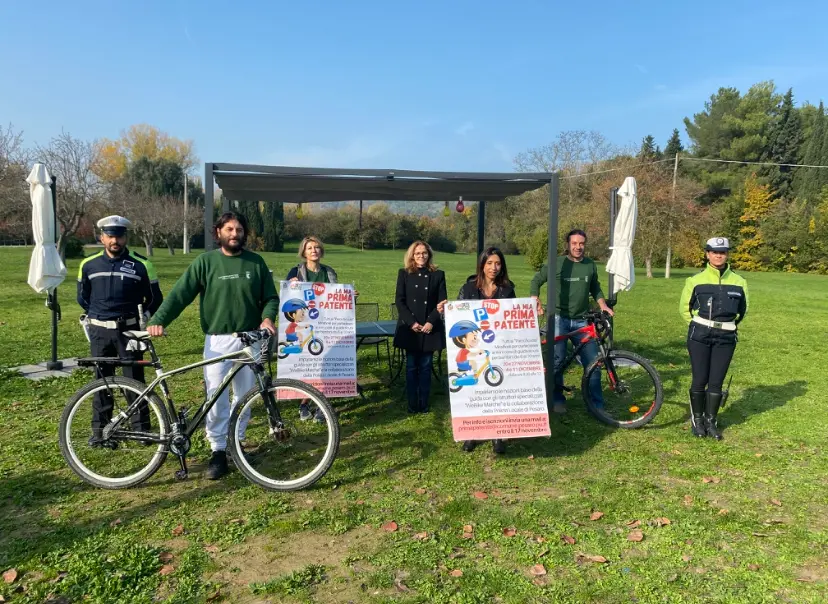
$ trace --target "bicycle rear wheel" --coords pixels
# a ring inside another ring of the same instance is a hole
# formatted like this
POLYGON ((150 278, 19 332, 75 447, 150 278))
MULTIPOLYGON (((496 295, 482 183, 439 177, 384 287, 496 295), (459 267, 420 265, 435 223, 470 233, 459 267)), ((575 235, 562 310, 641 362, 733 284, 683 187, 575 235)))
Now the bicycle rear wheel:
POLYGON ((230 420, 229 449, 236 466, 247 479, 266 489, 276 491, 293 491, 307 488, 322 478, 332 465, 337 455, 340 437, 338 419, 326 397, 316 389, 300 381, 287 379, 273 380, 270 390, 280 417, 279 422, 271 413, 258 387, 251 389, 235 407, 230 420), (279 399, 280 394, 298 390, 302 398, 279 399), (300 417, 300 402, 307 406, 300 417))
POLYGON ((611 350, 606 359, 599 357, 585 371, 582 380, 582 395, 590 412, 599 420, 611 426, 623 428, 638 428, 647 424, 656 416, 663 402, 663 387, 659 374, 649 361, 634 353, 621 350, 611 350), (590 386, 590 380, 599 380, 603 401, 593 399, 590 386))
POLYGON ((141 483, 154 474, 164 462, 167 455, 167 445, 150 441, 166 440, 170 432, 166 411, 160 399, 152 392, 147 399, 147 413, 144 417, 143 426, 133 426, 133 421, 138 424, 138 411, 131 417, 125 418, 106 440, 92 443, 93 402, 96 394, 109 399, 113 406, 109 417, 114 418, 129 407, 130 400, 135 400, 147 386, 133 379, 118 376, 92 381, 75 393, 64 409, 59 426, 59 440, 61 453, 72 470, 85 481, 95 486, 110 489, 128 488, 141 483), (128 438, 127 434, 143 436, 146 443, 128 438))

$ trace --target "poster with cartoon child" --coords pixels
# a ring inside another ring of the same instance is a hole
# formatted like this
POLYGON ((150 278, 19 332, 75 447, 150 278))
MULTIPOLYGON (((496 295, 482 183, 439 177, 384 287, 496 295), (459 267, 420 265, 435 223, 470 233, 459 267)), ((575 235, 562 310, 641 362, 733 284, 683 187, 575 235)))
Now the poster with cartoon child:
MULTIPOLYGON (((301 380, 313 386, 329 397, 348 397, 357 395, 356 364, 355 314, 353 286, 348 284, 307 283, 295 281, 282 281, 280 285, 280 312, 278 330, 278 345, 275 351, 277 358, 277 377, 301 380)), ((280 391, 280 398, 301 398, 298 393, 291 391, 280 391)))
POLYGON ((447 352, 453 434, 456 441, 524 438, 550 435, 543 363, 535 304, 531 298, 451 301, 446 304, 447 352))

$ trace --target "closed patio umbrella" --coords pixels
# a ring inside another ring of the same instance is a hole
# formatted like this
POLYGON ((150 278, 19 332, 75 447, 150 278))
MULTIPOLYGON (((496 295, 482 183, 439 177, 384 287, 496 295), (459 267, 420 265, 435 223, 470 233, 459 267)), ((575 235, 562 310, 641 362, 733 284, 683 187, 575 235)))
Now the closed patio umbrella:
POLYGON ((629 291, 635 282, 634 265, 632 253, 632 247, 635 237, 637 217, 637 185, 634 177, 627 177, 617 194, 621 197, 621 204, 615 222, 613 244, 611 248, 612 252, 606 266, 606 271, 614 276, 612 291, 613 296, 619 291, 629 291))
POLYGON ((38 293, 52 290, 62 283, 66 276, 67 270, 57 250, 56 243, 56 229, 51 191, 51 178, 45 165, 37 162, 26 180, 30 186, 30 193, 32 205, 32 223, 35 245, 30 264, 28 278, 28 284, 38 293))

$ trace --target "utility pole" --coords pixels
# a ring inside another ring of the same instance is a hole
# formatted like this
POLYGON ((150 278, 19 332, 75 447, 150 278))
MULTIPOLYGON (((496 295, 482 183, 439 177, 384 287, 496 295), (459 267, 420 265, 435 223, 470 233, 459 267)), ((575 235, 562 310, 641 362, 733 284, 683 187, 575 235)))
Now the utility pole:
POLYGON ((665 276, 666 280, 670 278, 671 270, 671 264, 672 250, 671 246, 672 226, 672 211, 675 206, 678 164, 679 160, 679 153, 676 153, 675 157, 672 187, 672 196, 671 213, 668 224, 668 243, 666 259, 665 276))
POLYGON ((188 230, 188 226, 187 222, 188 218, 188 177, 185 171, 184 178, 184 216, 183 239, 183 254, 189 254, 190 252, 188 230))
POLYGON ((364 240, 362 230, 362 224, 363 204, 363 200, 359 200, 359 212, 358 229, 360 241, 360 247, 361 251, 364 251, 364 240))

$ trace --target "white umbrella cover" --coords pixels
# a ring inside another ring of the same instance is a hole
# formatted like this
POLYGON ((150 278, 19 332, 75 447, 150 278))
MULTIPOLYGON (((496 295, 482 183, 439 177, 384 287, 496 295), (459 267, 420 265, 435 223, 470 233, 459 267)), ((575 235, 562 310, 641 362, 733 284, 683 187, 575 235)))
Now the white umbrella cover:
POLYGON ((57 250, 56 243, 52 197, 50 188, 51 178, 45 166, 40 163, 36 163, 26 180, 29 184, 32 204, 32 222, 35 247, 31 258, 28 277, 28 283, 37 293, 52 290, 62 283, 66 276, 67 270, 57 250))
POLYGON ((632 247, 635 236, 637 217, 637 185, 634 177, 627 177, 618 193, 621 198, 620 208, 616 217, 612 252, 606 267, 606 271, 614 275, 613 294, 619 291, 629 291, 635 282, 634 265, 632 253, 632 247))

